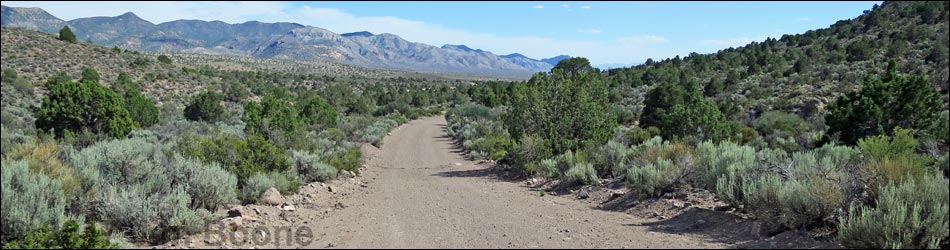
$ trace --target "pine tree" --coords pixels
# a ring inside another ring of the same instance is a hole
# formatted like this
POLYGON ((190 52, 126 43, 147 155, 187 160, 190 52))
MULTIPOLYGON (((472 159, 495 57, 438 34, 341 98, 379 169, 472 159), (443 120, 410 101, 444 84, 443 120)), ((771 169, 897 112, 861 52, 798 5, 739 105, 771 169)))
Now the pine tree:
POLYGON ((78 83, 71 81, 55 85, 44 99, 35 123, 37 129, 44 132, 52 131, 58 137, 63 137, 66 131, 77 132, 88 130, 93 132, 106 134, 118 138, 123 137, 130 132, 136 125, 123 105, 122 99, 110 89, 106 88, 94 81, 88 80, 78 83))
POLYGON ((72 43, 76 43, 77 39, 75 35, 68 26, 64 26, 59 32, 59 39, 65 41, 72 43))
POLYGON ((186 119, 194 121, 198 121, 215 122, 221 120, 225 111, 223 106, 221 105, 221 101, 223 101, 223 96, 213 92, 204 92, 192 98, 190 102, 183 112, 186 119))
POLYGON ((884 134, 890 135, 896 127, 911 129, 916 131, 929 128, 934 122, 939 109, 942 105, 935 89, 925 77, 917 75, 913 76, 900 75, 896 73, 896 64, 891 62, 886 73, 881 78, 869 77, 864 80, 860 91, 843 96, 829 105, 830 113, 825 117, 829 128, 829 135, 838 135, 839 139, 846 144, 853 145, 860 139, 865 137, 884 134))

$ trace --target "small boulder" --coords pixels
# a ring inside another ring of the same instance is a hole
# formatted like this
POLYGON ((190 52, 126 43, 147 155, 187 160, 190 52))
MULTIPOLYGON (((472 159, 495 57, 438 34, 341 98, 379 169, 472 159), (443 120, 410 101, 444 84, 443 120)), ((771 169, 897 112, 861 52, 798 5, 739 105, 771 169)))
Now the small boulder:
POLYGON ((220 222, 223 227, 232 231, 234 231, 238 229, 243 226, 244 222, 242 217, 233 217, 231 218, 226 218, 221 220, 220 222))
POLYGON ((336 193, 334 192, 338 191, 336 187, 332 185, 328 185, 327 188, 328 191, 332 193, 336 193))
POLYGON ((233 207, 228 210, 228 217, 242 217, 242 213, 240 205, 236 207, 233 207))
POLYGON ((624 196, 626 193, 624 191, 620 190, 614 190, 616 191, 611 191, 609 196, 609 200, 611 200, 624 196))
POLYGON ((262 194, 262 195, 260 199, 261 202, 268 205, 279 205, 283 203, 283 198, 280 193, 276 188, 272 187, 268 189, 262 194))
POLYGON ((293 204, 289 204, 289 203, 281 207, 282 210, 287 211, 295 211, 296 209, 296 208, 293 204))
POLYGON ((586 199, 590 197, 589 193, 585 190, 582 189, 578 194, 577 197, 579 199, 586 199))

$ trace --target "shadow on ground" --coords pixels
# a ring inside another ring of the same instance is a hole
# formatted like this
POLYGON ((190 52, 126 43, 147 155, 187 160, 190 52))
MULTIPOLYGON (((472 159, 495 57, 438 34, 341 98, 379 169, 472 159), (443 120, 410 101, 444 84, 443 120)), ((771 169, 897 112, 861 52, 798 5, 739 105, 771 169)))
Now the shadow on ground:
POLYGON ((651 231, 674 234, 687 234, 699 236, 711 242, 733 244, 733 248, 744 249, 768 249, 779 248, 812 249, 819 248, 824 249, 841 247, 829 240, 817 240, 803 232, 791 231, 779 231, 774 228, 759 222, 746 220, 734 214, 694 207, 688 209, 680 215, 664 220, 628 226, 646 226, 651 231))

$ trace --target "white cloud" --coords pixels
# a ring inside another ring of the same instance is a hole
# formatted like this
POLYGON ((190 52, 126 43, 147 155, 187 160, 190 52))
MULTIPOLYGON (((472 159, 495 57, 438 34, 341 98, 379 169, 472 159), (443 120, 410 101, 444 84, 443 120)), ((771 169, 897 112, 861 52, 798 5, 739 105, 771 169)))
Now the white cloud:
POLYGON ((795 20, 802 22, 806 22, 810 20, 808 17, 800 17, 795 20))
POLYGON ((536 9, 542 9, 545 7, 542 5, 537 5, 532 8, 536 9))
POLYGON ((745 45, 750 43, 754 41, 763 41, 769 37, 765 36, 758 37, 740 37, 728 39, 717 39, 705 40, 701 43, 720 46, 725 47, 737 47, 745 45))
POLYGON ((646 35, 644 36, 632 36, 624 37, 617 39, 617 42, 624 43, 663 43, 671 41, 666 38, 654 35, 646 35))
POLYGON ((566 4, 562 4, 561 7, 565 8, 569 8, 570 6, 566 4))
POLYGON ((602 32, 601 30, 597 29, 581 29, 583 30, 578 30, 578 32, 583 33, 590 33, 597 34, 602 32))
POLYGON ((582 6, 581 9, 591 9, 591 6, 582 6))

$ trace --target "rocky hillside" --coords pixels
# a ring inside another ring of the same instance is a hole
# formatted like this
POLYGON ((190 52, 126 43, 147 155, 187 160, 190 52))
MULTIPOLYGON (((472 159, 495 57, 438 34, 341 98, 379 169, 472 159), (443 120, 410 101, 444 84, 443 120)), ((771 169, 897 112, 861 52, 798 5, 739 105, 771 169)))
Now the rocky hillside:
POLYGON ((262 71, 285 75, 286 85, 308 86, 313 87, 341 81, 353 84, 363 84, 384 83, 410 79, 417 82, 454 82, 458 80, 440 76, 404 71, 374 69, 323 61, 300 61, 245 57, 178 53, 125 51, 82 42, 74 44, 59 40, 53 35, 24 29, 3 27, 0 31, 2 35, 2 69, 16 72, 20 80, 13 84, 3 84, 3 109, 11 106, 24 107, 33 106, 43 92, 42 83, 57 73, 62 72, 77 80, 83 67, 90 67, 98 70, 103 84, 108 85, 115 81, 120 73, 128 73, 134 80, 142 83, 145 93, 160 104, 169 101, 181 104, 189 96, 206 89, 219 89, 229 80, 214 75, 235 71, 249 72, 262 71), (171 58, 172 64, 161 63, 157 59, 161 54, 171 58))
POLYGON ((11 8, 6 6, 2 6, 0 22, 1 26, 21 27, 27 29, 36 30, 51 33, 56 32, 64 26, 66 22, 54 16, 39 8, 11 8))
POLYGON ((839 96, 857 90, 865 77, 879 75, 886 70, 889 62, 894 61, 900 73, 923 75, 938 88, 946 104, 950 74, 948 50, 950 21, 948 22, 949 2, 886 2, 879 6, 875 5, 862 15, 852 19, 838 21, 827 28, 755 42, 738 48, 728 48, 712 54, 692 54, 683 58, 677 57, 659 61, 650 60, 639 66, 609 70, 608 73, 618 86, 637 88, 656 85, 665 82, 683 82, 694 81, 703 88, 706 95, 716 99, 728 114, 739 120, 750 121, 770 110, 791 111, 820 125, 827 104, 839 96))
POLYGON ((373 34, 365 31, 352 33, 338 34, 324 29, 292 23, 264 23, 253 21, 237 24, 230 24, 219 21, 180 20, 163 23, 157 25, 140 18, 131 12, 116 17, 90 17, 64 21, 38 8, 23 8, 2 6, 3 27, 17 27, 55 34, 63 25, 69 25, 80 40, 88 41, 109 47, 115 46, 123 49, 152 51, 251 56, 265 58, 300 60, 322 60, 363 66, 432 72, 469 73, 524 77, 536 72, 548 70, 565 56, 548 59, 538 60, 520 56, 499 56, 487 51, 471 49, 463 45, 447 45, 440 47, 408 41, 394 34, 373 34))

